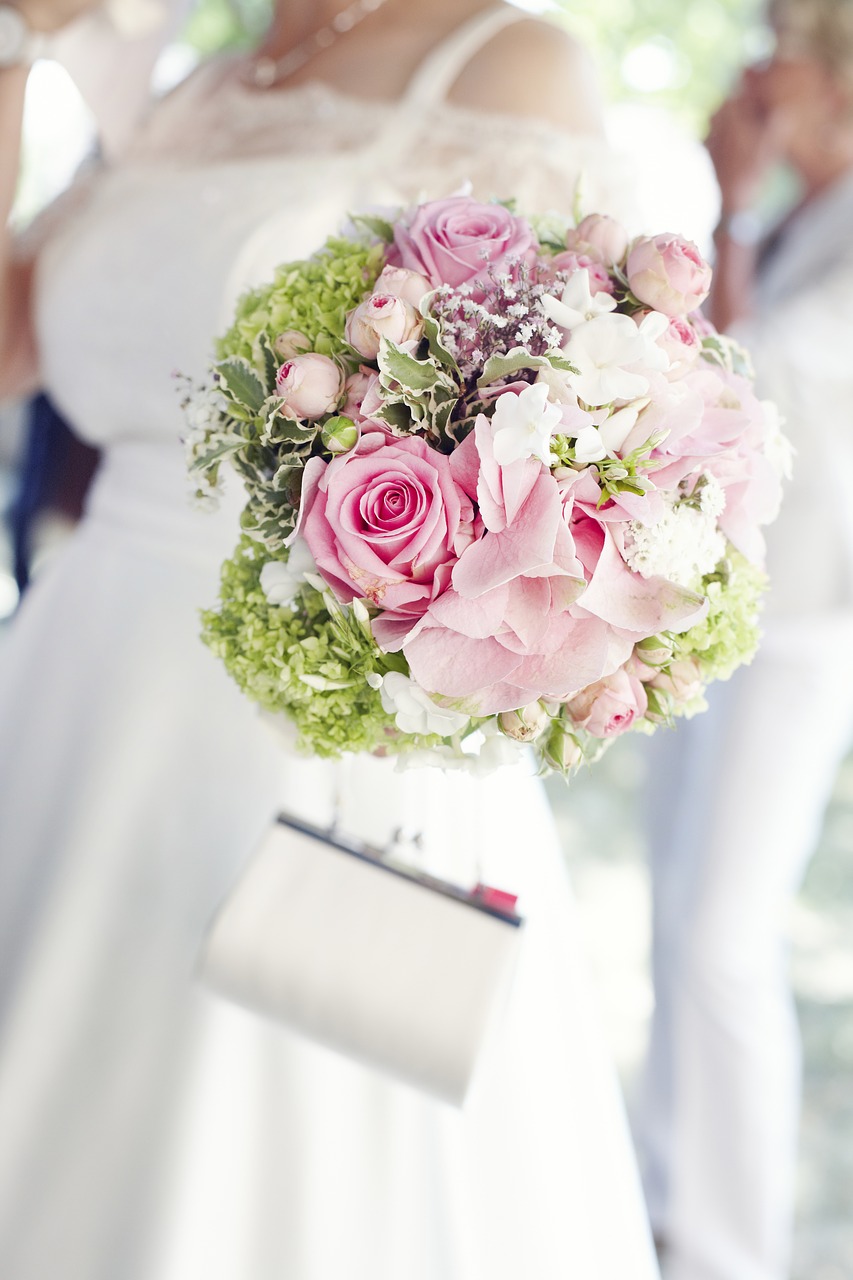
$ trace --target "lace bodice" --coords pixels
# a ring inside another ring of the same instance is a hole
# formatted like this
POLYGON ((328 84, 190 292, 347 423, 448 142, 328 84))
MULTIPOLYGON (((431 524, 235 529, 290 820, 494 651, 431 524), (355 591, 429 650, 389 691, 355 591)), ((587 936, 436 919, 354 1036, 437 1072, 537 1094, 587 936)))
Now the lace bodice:
POLYGON ((229 58, 205 66, 156 108, 121 162, 98 173, 40 253, 36 316, 45 385, 80 433, 90 441, 177 439, 183 427, 173 372, 200 378, 216 332, 222 328, 240 290, 268 275, 278 262, 313 252, 353 208, 447 194, 469 182, 479 197, 513 195, 530 211, 571 207, 580 174, 585 176, 585 206, 625 214, 619 168, 598 139, 570 137, 547 123, 459 108, 444 99, 445 88, 492 29, 523 15, 504 6, 464 29, 422 66, 402 104, 357 99, 315 82, 263 94, 242 84, 229 58))

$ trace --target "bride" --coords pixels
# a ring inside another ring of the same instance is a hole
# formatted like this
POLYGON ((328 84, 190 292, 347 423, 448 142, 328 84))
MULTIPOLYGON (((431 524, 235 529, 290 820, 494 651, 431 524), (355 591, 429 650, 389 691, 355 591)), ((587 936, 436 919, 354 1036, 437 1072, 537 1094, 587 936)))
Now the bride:
MULTIPOLYGON (((79 532, 26 598, 0 656, 0 1274, 12 1280, 494 1280, 506 1277, 650 1280, 657 1275, 617 1088, 596 1024, 555 835, 539 783, 511 772, 481 783, 426 771, 400 779, 381 761, 354 761, 342 779, 323 766, 287 758, 197 639, 199 608, 214 602, 218 564, 235 542, 239 494, 214 516, 194 512, 186 503, 175 368, 197 378, 236 293, 279 261, 311 250, 357 205, 449 193, 469 179, 477 196, 514 193, 529 210, 570 206, 580 170, 588 176, 588 207, 613 211, 620 176, 606 160, 594 83, 583 51, 559 29, 490 0, 357 0, 340 20, 340 0, 281 0, 260 50, 205 65, 155 109, 122 159, 82 182, 23 243, 2 239, 1 394, 44 386, 84 438, 103 449, 103 461, 79 532), (282 802, 317 820, 337 788, 345 826, 379 838, 402 820, 423 827, 432 860, 463 877, 476 860, 491 882, 519 892, 529 926, 501 1040, 468 1109, 459 1114, 203 994, 191 976, 207 923, 273 812, 282 802)), ((0 187, 6 215, 14 186, 26 69, 9 54, 0 69, 0 187)), ((73 16, 81 0, 22 0, 18 11, 34 29, 56 29, 73 16)))

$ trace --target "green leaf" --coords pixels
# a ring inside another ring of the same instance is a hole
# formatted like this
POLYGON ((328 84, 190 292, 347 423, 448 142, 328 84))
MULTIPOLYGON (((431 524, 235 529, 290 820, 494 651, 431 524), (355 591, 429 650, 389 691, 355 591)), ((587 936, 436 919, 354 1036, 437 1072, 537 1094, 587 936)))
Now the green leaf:
POLYGON ((358 227, 362 227, 388 244, 394 240, 394 229, 391 223, 384 219, 372 215, 360 214, 350 214, 351 221, 358 227))
POLYGON ((439 325, 432 315, 424 314, 424 332, 428 341, 429 351, 431 356, 455 375, 460 378, 459 370, 456 361, 447 349, 441 344, 439 325))
POLYGON ((495 355, 489 358, 477 383, 478 387, 482 388, 502 378, 524 369, 537 369, 549 367, 554 367, 551 360, 544 356, 533 355, 520 346, 507 353, 495 355))
POLYGON ((432 360, 421 361, 408 354, 385 337, 382 342, 378 360, 380 372, 393 379, 407 390, 418 392, 428 391, 443 380, 442 372, 432 360))
POLYGON ((275 390, 278 365, 268 334, 264 331, 260 331, 257 342, 263 367, 267 392, 272 394, 275 390))
POLYGON ((402 401, 386 401, 376 415, 391 427, 401 433, 406 432, 412 427, 412 414, 410 408, 402 401))
POLYGON ((215 368, 219 376, 219 387, 236 405, 241 406, 254 415, 258 414, 267 396, 266 390, 257 374, 246 359, 239 357, 231 357, 215 364, 215 368))
POLYGON ((190 464, 190 472, 204 471, 236 450, 242 447, 244 440, 238 436, 231 436, 224 438, 220 436, 217 444, 204 453, 197 453, 190 464))

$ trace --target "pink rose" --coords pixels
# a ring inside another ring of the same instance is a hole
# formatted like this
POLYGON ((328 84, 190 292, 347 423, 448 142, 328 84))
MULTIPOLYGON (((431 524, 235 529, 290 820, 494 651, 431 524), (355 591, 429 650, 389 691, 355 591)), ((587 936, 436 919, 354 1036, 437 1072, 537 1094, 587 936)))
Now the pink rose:
POLYGON ((277 393, 297 417, 311 419, 316 418, 334 410, 343 392, 343 375, 335 362, 324 355, 311 352, 288 359, 279 369, 276 380, 277 393))
POLYGON ((621 262, 626 254, 629 242, 627 232, 616 220, 606 215, 592 214, 584 218, 577 227, 568 231, 566 238, 566 248, 591 256, 607 266, 612 266, 621 262))
POLYGON ((435 596, 448 585, 453 565, 473 536, 474 511, 471 501, 454 479, 449 458, 415 437, 394 439, 374 430, 363 435, 356 448, 328 463, 316 457, 309 460, 304 473, 299 529, 322 575, 342 602, 365 597, 385 611, 379 617, 396 624, 403 637, 423 614, 435 596))
POLYGON ((568 711, 575 725, 595 737, 604 738, 614 737, 630 729, 634 721, 644 715, 647 707, 647 696, 642 682, 621 668, 613 674, 597 681, 585 689, 568 703, 568 711))
POLYGON ((695 364, 701 353, 701 339, 690 321, 682 316, 671 317, 668 328, 658 340, 659 345, 665 350, 670 359, 670 367, 666 374, 670 379, 680 377, 695 364))
POLYGON ((386 266, 375 283, 374 292, 390 294, 401 299, 417 310, 423 298, 432 288, 428 279, 421 273, 400 267, 386 266))
POLYGON ((594 296, 601 292, 613 293, 614 285, 607 269, 600 261, 578 251, 564 251, 556 256, 547 263, 548 274, 552 275, 556 272, 573 273, 580 270, 588 271, 590 293, 594 296))
POLYGON ((391 265, 398 265, 423 274, 434 288, 444 283, 453 286, 485 279, 489 267, 496 271, 509 270, 521 260, 533 262, 536 246, 534 233, 526 221, 512 214, 501 204, 484 204, 468 197, 452 197, 416 206, 409 225, 399 224, 395 229, 395 240, 389 258, 391 265))
POLYGON ((347 317, 345 332, 346 341, 364 358, 375 359, 378 355, 383 337, 398 345, 418 339, 423 331, 423 320, 410 304, 390 293, 373 293, 369 298, 354 309, 347 317))
POLYGON ((669 316, 683 315, 699 307, 709 293, 712 271, 693 242, 673 234, 662 234, 652 237, 641 237, 635 241, 628 255, 626 271, 631 290, 640 301, 669 316))

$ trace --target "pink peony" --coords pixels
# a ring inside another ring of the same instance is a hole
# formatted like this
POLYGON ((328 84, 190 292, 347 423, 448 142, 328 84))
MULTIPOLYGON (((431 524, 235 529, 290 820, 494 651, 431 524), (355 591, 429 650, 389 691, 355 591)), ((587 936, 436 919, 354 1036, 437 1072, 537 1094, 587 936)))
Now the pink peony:
POLYGON ((630 651, 614 650, 608 626, 597 618, 571 616, 569 609, 584 587, 583 575, 563 513, 557 483, 543 463, 528 457, 501 467, 495 462, 490 421, 481 415, 473 432, 453 455, 454 473, 467 492, 476 494, 484 527, 481 535, 463 552, 452 572, 452 586, 433 601, 423 619, 406 639, 403 648, 414 679, 424 688, 461 701, 467 709, 485 714, 521 708, 540 696, 562 699, 600 676, 612 661, 617 667, 630 651))
POLYGON ((423 331, 423 320, 410 304, 393 294, 375 292, 348 314, 345 331, 346 341, 365 359, 375 359, 378 355, 383 337, 398 345, 418 339, 423 331))
POLYGON ((335 409, 343 391, 343 376, 337 364, 327 356, 310 352, 288 359, 278 370, 276 381, 276 392, 297 417, 310 419, 317 418, 335 409))
POLYGON ((685 315, 701 305, 708 294, 711 282, 711 268, 701 255, 695 244, 675 234, 663 234, 652 237, 641 237, 634 242, 628 255, 626 271, 631 290, 640 301, 669 316, 685 315))
POLYGON ((642 682, 624 670, 620 670, 592 684, 568 703, 568 711, 575 725, 595 737, 608 738, 616 736, 631 728, 634 721, 644 715, 647 708, 647 695, 642 682))
POLYGON ((474 535, 474 513, 471 501, 454 478, 449 459, 417 438, 394 439, 378 431, 368 431, 353 450, 327 463, 317 457, 311 458, 305 468, 298 530, 310 549, 321 575, 343 602, 365 597, 385 611, 379 616, 404 637, 440 591, 448 585, 452 568, 474 535))
POLYGON ((465 195, 426 203, 417 207, 408 225, 400 222, 395 229, 395 239, 389 258, 390 265, 403 267, 426 276, 433 288, 443 284, 457 286, 469 281, 480 281, 486 277, 488 268, 498 271, 508 270, 520 260, 533 263, 536 249, 535 235, 526 220, 515 216, 500 204, 483 204, 465 195))

